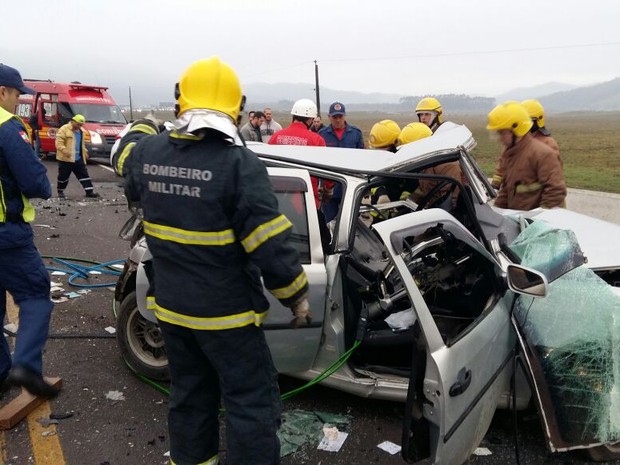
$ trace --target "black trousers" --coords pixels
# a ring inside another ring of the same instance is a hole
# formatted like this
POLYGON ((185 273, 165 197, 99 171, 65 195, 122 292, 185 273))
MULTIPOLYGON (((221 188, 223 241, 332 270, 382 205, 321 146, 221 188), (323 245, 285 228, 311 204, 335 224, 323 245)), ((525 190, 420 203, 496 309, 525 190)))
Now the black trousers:
POLYGON ((57 190, 59 193, 64 191, 68 184, 71 173, 74 173, 80 183, 87 193, 93 192, 93 185, 85 164, 83 160, 80 160, 76 162, 71 162, 59 161, 57 184, 57 190))
POLYGON ((204 463, 216 463, 218 457, 219 439, 219 407, 222 398, 226 417, 227 465, 276 465, 280 463, 280 445, 277 436, 281 408, 277 376, 262 328, 253 325, 225 330, 195 330, 160 321, 168 357, 172 383, 168 419, 171 461, 176 465, 194 465, 204 463))

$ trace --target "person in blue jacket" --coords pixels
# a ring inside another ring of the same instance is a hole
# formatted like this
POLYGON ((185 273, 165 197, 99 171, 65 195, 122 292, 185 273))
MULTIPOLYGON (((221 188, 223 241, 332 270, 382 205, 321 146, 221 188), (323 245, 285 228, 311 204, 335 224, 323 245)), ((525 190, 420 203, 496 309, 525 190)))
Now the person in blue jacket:
POLYGON ((21 93, 35 94, 34 90, 25 86, 18 70, 0 63, 0 325, 5 321, 7 290, 19 307, 19 327, 12 361, 7 341, 3 333, 0 337, 0 384, 23 387, 34 395, 50 398, 55 397, 59 391, 43 379, 42 372, 42 352, 47 338, 53 305, 50 299, 50 279, 41 257, 34 243, 32 226, 35 214, 29 198, 51 198, 51 187, 45 167, 34 153, 25 123, 13 113, 21 93))
MULTIPOLYGON (((349 124, 346 120, 346 112, 344 104, 339 102, 335 102, 330 105, 328 114, 331 125, 326 126, 319 131, 319 135, 323 137, 328 147, 358 148, 365 149, 362 131, 357 127, 349 124)), ((332 220, 337 216, 342 196, 342 187, 341 183, 337 183, 333 189, 333 193, 330 199, 322 204, 321 208, 328 222, 332 220)))

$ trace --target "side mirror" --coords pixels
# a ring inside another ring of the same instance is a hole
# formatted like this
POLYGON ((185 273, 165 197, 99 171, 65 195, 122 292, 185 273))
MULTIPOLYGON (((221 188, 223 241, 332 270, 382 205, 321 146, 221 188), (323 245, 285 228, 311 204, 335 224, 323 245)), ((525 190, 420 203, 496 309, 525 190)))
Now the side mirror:
POLYGON ((548 285, 547 278, 541 273, 535 270, 518 265, 512 264, 507 265, 507 282, 510 289, 515 293, 527 295, 535 297, 546 297, 548 290, 548 285))

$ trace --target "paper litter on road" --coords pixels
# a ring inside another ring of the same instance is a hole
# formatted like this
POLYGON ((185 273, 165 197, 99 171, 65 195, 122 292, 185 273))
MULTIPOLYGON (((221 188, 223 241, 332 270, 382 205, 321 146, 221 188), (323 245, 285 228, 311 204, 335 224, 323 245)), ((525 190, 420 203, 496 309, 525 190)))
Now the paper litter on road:
POLYGON ((50 284, 51 288, 58 287, 62 287, 62 283, 61 282, 57 282, 51 281, 50 284))
POLYGON ((91 270, 90 269, 89 274, 96 275, 101 275, 102 273, 102 272, 95 270, 91 270))
POLYGON ((51 274, 51 275, 56 276, 65 276, 66 274, 65 272, 59 271, 53 271, 51 274))
POLYGON ((69 299, 66 297, 59 297, 57 298, 52 298, 51 301, 56 304, 63 303, 63 302, 67 302, 69 299))
POLYGON ((479 456, 487 456, 492 455, 492 453, 488 448, 482 447, 477 447, 473 453, 473 454, 479 456))
POLYGON ((325 425, 323 428, 324 436, 318 446, 318 450, 324 450, 330 452, 338 452, 342 446, 344 442, 348 436, 348 433, 339 431, 336 427, 332 427, 329 425, 325 425))
POLYGON ((79 296, 81 295, 76 292, 70 292, 65 294, 66 297, 71 298, 71 299, 81 297, 79 296))
POLYGON ((110 391, 105 395, 106 399, 107 399, 115 401, 125 400, 124 394, 122 392, 118 391, 110 391))
POLYGON ((111 334, 115 334, 116 333, 116 329, 114 327, 110 326, 107 327, 103 329, 106 329, 104 330, 111 334))
POLYGON ((109 266, 112 266, 110 267, 116 268, 122 270, 124 269, 124 264, 113 264, 109 266))
POLYGON ((401 449, 401 446, 390 441, 385 441, 377 445, 377 447, 393 455, 400 453, 401 449))

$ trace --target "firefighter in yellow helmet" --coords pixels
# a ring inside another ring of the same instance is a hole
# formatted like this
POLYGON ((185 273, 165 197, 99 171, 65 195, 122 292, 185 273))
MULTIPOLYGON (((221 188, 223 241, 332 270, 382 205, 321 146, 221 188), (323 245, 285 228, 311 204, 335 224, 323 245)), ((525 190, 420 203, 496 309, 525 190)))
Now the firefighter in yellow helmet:
POLYGON ((401 129, 395 121, 391 120, 382 120, 381 122, 375 123, 371 129, 369 136, 368 145, 370 148, 375 149, 387 150, 392 152, 396 152, 396 141, 401 131, 401 129))
MULTIPOLYGON (((438 182, 431 179, 421 179, 417 188, 412 195, 413 200, 417 202, 424 200, 426 205, 444 206, 443 202, 449 209, 455 207, 459 193, 459 188, 450 189, 454 186, 450 183, 443 187, 430 199, 426 199, 438 182), (447 197, 450 192, 451 203, 447 203, 447 197)), ((413 142, 433 135, 433 131, 425 124, 420 122, 415 122, 409 124, 403 128, 397 142, 399 146, 413 142)), ((462 181, 462 173, 458 161, 453 161, 427 168, 421 172, 427 174, 446 176, 453 178, 460 182, 462 181)))
POLYGON ((142 203, 146 241, 153 256, 150 294, 146 304, 157 316, 164 337, 173 387, 168 408, 171 464, 218 464, 220 398, 226 411, 227 460, 232 463, 277 464, 280 453, 276 432, 279 424, 280 407, 277 377, 262 328, 268 309, 262 283, 283 304, 293 310, 292 328, 308 324, 312 320, 307 297, 308 283, 296 250, 289 242, 292 224, 280 213, 265 166, 238 136, 237 117, 243 106, 241 87, 235 71, 216 57, 195 61, 184 71, 175 89, 178 117, 171 131, 142 138, 124 161, 125 185, 128 200, 142 203))
POLYGON ((504 148, 496 171, 503 174, 498 195, 495 201, 497 207, 521 210, 530 210, 538 207, 549 208, 563 206, 566 195, 566 188, 561 161, 555 152, 549 147, 535 139, 530 132, 533 123, 526 109, 519 102, 509 102, 496 106, 488 115, 487 129, 496 133, 500 142, 504 148))
MULTIPOLYGON (((369 148, 379 150, 394 152, 396 151, 396 141, 400 133, 400 128, 396 122, 392 120, 383 120, 374 124, 370 132, 368 142, 369 148)), ((378 205, 391 202, 387 190, 385 186, 379 186, 368 190, 364 195, 362 199, 362 204, 367 204, 378 205)), ((368 226, 381 219, 381 215, 375 211, 371 211, 360 214, 361 221, 368 226)))
MULTIPOLYGON (((542 105, 538 100, 532 99, 522 101, 521 103, 530 115, 533 124, 530 130, 534 138, 548 146, 555 152, 561 163, 562 163, 560 155, 559 147, 557 143, 545 126, 545 120, 544 109, 542 105)), ((491 183, 494 188, 499 189, 504 175, 500 170, 499 163, 492 178, 491 183)))
POLYGON ((443 122, 443 110, 440 102, 435 97, 425 97, 418 102, 415 110, 418 117, 418 121, 428 126, 432 130, 433 134, 443 122))
POLYGON ((544 108, 538 100, 533 99, 529 99, 521 102, 521 103, 527 111, 532 119, 533 125, 530 131, 533 133, 534 138, 547 145, 559 154, 559 147, 557 143, 545 126, 545 115, 544 108))

